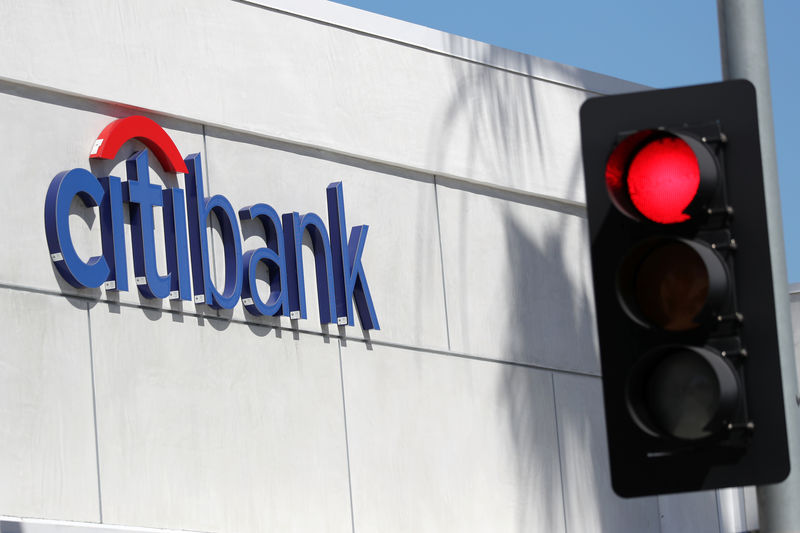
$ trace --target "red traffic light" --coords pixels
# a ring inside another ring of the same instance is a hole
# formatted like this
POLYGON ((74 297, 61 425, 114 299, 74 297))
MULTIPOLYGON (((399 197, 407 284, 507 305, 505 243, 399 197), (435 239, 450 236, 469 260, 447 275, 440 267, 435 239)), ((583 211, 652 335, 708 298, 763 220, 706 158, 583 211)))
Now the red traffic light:
POLYGON ((612 151, 606 163, 606 183, 609 193, 617 208, 630 217, 639 220, 647 220, 661 224, 673 224, 688 221, 703 207, 716 188, 718 173, 714 156, 703 142, 686 134, 661 130, 643 130, 625 137, 612 151))
POLYGON ((626 497, 778 482, 786 477, 789 467, 759 141, 755 89, 741 80, 708 85, 598 97, 587 100, 581 108, 581 133, 594 294, 612 484, 617 494, 626 497))
POLYGON ((678 137, 666 136, 648 143, 637 152, 632 159, 628 171, 628 187, 632 202, 643 215, 653 221, 666 224, 682 222, 690 218, 684 211, 696 195, 700 180, 699 169, 696 158, 690 147, 678 137))

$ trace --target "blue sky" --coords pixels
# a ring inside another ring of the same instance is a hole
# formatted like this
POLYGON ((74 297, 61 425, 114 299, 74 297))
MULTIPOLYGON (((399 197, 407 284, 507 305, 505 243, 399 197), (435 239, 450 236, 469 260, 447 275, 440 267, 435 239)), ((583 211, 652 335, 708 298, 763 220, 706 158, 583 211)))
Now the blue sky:
MULTIPOLYGON (((337 0, 341 3, 574 66, 660 88, 720 81, 721 75, 716 1, 712 0, 618 0, 605 2, 594 0, 483 0, 337 0)), ((796 94, 800 80, 800 28, 800 0, 765 0, 765 11, 784 229, 789 282, 800 282, 800 149, 794 147, 800 139, 800 105, 796 94)))

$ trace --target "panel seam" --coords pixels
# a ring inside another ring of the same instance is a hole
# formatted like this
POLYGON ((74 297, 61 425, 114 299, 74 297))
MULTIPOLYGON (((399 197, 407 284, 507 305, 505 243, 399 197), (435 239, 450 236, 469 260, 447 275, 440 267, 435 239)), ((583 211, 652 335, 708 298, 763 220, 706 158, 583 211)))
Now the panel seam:
POLYGON ((97 476, 98 501, 99 521, 102 525, 103 521, 103 507, 102 502, 101 479, 99 448, 99 439, 96 395, 95 374, 93 352, 92 332, 91 321, 91 310, 87 304, 86 310, 87 312, 87 320, 89 340, 90 373, 91 377, 92 404, 94 432, 96 468, 97 476))
POLYGON ((445 324, 448 350, 451 350, 451 343, 449 321, 448 307, 446 285, 446 272, 444 264, 443 244, 440 217, 440 212, 438 194, 437 176, 433 175, 433 181, 436 219, 439 250, 440 261, 442 281, 442 290, 444 310, 445 320, 445 324))
MULTIPOLYGON (((563 87, 569 89, 586 92, 594 96, 613 94, 606 91, 594 89, 536 74, 511 67, 494 64, 455 53, 437 49, 365 30, 330 21, 250 0, 231 0, 234 2, 258 8, 345 31, 351 33, 413 49, 447 58, 530 79, 563 87)), ((628 92, 645 90, 649 87, 630 81, 617 79, 631 86, 623 88, 628 92)), ((464 40, 486 44, 491 47, 511 51, 498 46, 468 38, 462 36, 464 40)), ((386 15, 375 13, 384 17, 418 26, 419 24, 402 20, 386 15)), ((513 52, 525 57, 542 58, 521 52, 513 52)), ((583 69, 579 69, 591 75, 597 73, 583 69)), ((435 29, 446 35, 457 35, 435 29)))
MULTIPOLYGON (((215 245, 215 240, 213 237, 214 230, 213 226, 215 218, 212 218, 212 222, 211 226, 206 225, 206 237, 209 244, 209 265, 215 286, 218 284, 215 245)), ((206 128, 205 124, 201 124, 202 137, 203 143, 203 152, 202 156, 204 179, 207 190, 204 191, 206 197, 211 197, 211 178, 209 174, 209 159, 208 154, 206 128)), ((209 306, 207 302, 203 302, 212 312, 217 317, 221 316, 219 309, 215 309, 209 306)), ((199 201, 204 202, 206 198, 200 198, 199 201)), ((208 220, 200 222, 205 224, 208 220)))
POLYGON ((219 320, 231 323, 277 330, 288 333, 310 335, 327 339, 331 338, 340 339, 346 342, 356 342, 361 344, 381 346, 431 354, 452 357, 516 367, 528 368, 561 374, 582 376, 591 378, 600 379, 600 374, 584 370, 560 368, 534 363, 493 358, 485 355, 479 355, 455 351, 448 349, 422 345, 413 345, 390 341, 343 336, 338 334, 277 325, 273 325, 247 321, 238 318, 219 316, 208 313, 178 310, 162 307, 156 307, 78 294, 67 294, 54 290, 44 289, 8 283, 0 282, 0 289, 4 289, 84 301, 90 304, 102 304, 157 312, 165 314, 219 320))
POLYGON ((564 525, 564 529, 565 533, 568 533, 567 518, 566 489, 564 478, 564 463, 562 459, 562 454, 560 442, 560 428, 558 418, 558 413, 555 383, 555 375, 551 371, 551 383, 553 396, 554 416, 556 428, 556 440, 558 455, 561 486, 562 505, 564 525))
POLYGON ((341 338, 338 342, 338 351, 340 375, 340 380, 342 396, 343 419, 344 427, 345 446, 348 484, 351 524, 351 529, 353 533, 355 533, 354 516, 354 508, 352 490, 352 482, 350 462, 349 444, 349 440, 347 424, 347 417, 345 391, 343 371, 342 352, 342 341, 341 338))
MULTIPOLYGON (((207 127, 256 139, 282 143, 289 146, 316 150, 325 154, 344 157, 367 163, 384 166, 389 168, 428 176, 437 175, 441 178, 467 186, 474 186, 489 191, 495 191, 500 194, 516 196, 536 202, 542 201, 554 205, 556 210, 585 217, 585 202, 578 201, 493 183, 489 181, 451 174, 432 168, 426 168, 407 165, 397 161, 383 159, 366 154, 352 152, 348 150, 290 138, 280 137, 276 135, 242 128, 229 124, 215 122, 204 117, 176 114, 153 108, 133 108, 158 117, 173 119, 183 123, 202 127, 204 139, 208 136, 215 137, 215 135, 207 133, 207 127)), ((96 104, 103 104, 130 109, 132 106, 119 101, 103 99, 92 95, 64 90, 55 87, 33 83, 0 75, 0 84, 8 84, 96 104)), ((57 103, 62 107, 72 107, 67 104, 57 103)), ((28 96, 23 98, 37 100, 28 96)))

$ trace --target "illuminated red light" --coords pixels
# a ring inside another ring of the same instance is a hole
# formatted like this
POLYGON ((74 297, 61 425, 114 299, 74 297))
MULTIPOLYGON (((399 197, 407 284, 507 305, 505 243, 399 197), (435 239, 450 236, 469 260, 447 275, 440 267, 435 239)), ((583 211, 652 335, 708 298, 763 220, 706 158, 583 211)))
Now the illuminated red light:
POLYGON ((696 156, 687 143, 676 137, 667 136, 659 138, 649 143, 636 153, 628 168, 627 182, 630 199, 638 211, 649 220, 664 224, 680 223, 687 220, 691 217, 684 212, 696 195, 700 182, 700 171, 696 156))

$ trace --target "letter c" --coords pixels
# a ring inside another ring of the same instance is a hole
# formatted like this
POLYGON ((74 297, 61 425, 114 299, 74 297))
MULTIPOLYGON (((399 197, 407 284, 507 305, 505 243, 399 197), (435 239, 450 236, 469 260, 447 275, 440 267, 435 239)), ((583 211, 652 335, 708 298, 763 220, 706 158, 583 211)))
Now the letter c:
POLYGON ((83 262, 74 248, 69 229, 70 206, 73 198, 78 195, 86 207, 95 207, 101 203, 105 194, 103 188, 96 177, 86 169, 77 168, 56 174, 47 191, 45 206, 45 223, 46 235, 49 251, 57 269, 64 279, 76 288, 91 287, 98 287, 106 281, 110 273, 109 265, 102 255, 90 258, 88 262, 83 262))

